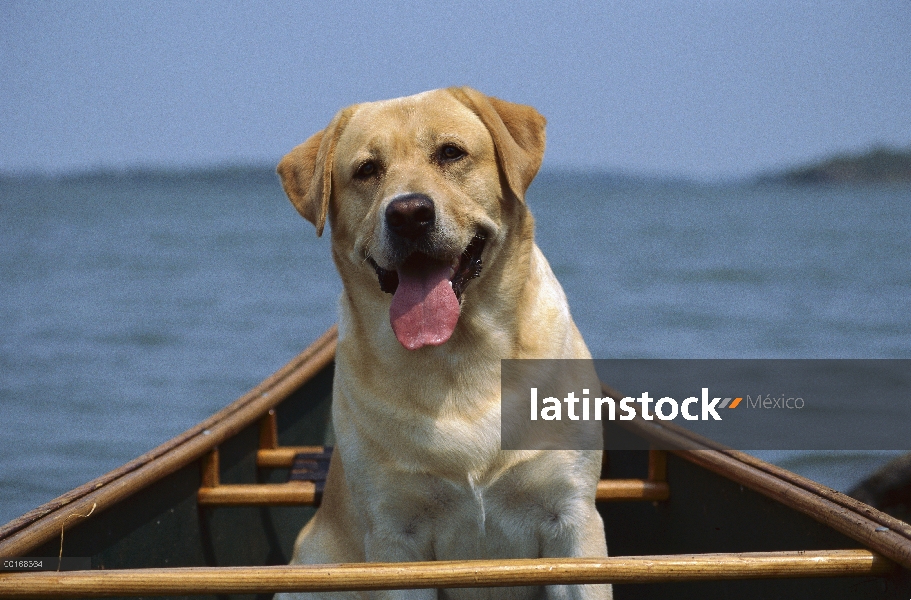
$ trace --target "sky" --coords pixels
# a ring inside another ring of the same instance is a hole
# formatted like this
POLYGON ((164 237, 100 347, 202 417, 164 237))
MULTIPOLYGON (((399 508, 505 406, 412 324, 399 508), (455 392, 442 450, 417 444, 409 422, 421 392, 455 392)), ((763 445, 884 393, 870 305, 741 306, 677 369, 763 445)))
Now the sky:
POLYGON ((469 85, 491 95, 536 107, 548 120, 548 144, 544 168, 597 170, 708 180, 744 177, 823 158, 837 152, 862 152, 877 145, 911 148, 911 0, 841 1, 762 0, 583 2, 480 0, 440 3, 375 0, 368 2, 243 2, 202 0, 195 2, 48 2, 4 0, 0 5, 0 173, 58 173, 103 169, 220 166, 239 163, 274 164, 290 149, 326 125, 337 110, 353 103, 407 95, 449 85, 469 85))

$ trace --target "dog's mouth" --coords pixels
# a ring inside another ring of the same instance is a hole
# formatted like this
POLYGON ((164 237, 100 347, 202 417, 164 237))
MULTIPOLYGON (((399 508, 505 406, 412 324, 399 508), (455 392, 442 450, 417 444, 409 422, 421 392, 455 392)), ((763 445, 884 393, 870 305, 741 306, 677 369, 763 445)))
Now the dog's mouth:
MULTIPOLYGON (((450 266, 452 273, 449 279, 453 291, 458 301, 461 302, 462 293, 470 280, 479 277, 482 269, 482 255, 486 242, 486 236, 479 234, 472 239, 455 264, 450 266)), ((399 284, 398 270, 388 270, 379 266, 369 255, 366 260, 376 272, 381 291, 391 294, 395 294, 399 284)), ((422 253, 413 253, 403 264, 412 263, 418 266, 423 262, 430 263, 441 263, 422 253)))
POLYGON ((482 255, 487 238, 482 234, 476 234, 457 260, 450 262, 436 259, 418 251, 407 257, 394 271, 381 268, 369 255, 366 259, 376 272, 381 290, 393 295, 390 311, 390 321, 396 337, 405 348, 412 350, 428 345, 441 345, 450 338, 458 320, 462 295, 469 281, 479 276, 482 268, 482 255))

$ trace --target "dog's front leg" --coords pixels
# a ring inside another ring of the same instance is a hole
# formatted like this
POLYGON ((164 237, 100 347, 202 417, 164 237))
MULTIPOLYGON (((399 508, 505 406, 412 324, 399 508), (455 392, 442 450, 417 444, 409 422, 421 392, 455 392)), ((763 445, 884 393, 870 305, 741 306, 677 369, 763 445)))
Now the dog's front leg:
MULTIPOLYGON (((577 558, 606 556, 606 543, 603 522, 594 505, 581 504, 577 507, 579 519, 560 523, 549 531, 542 549, 542 556, 551 558, 570 557, 577 558)), ((612 600, 612 587, 608 585, 555 585, 546 587, 545 597, 549 600, 612 600)))
MULTIPOLYGON (((430 560, 427 552, 431 546, 428 533, 420 533, 406 526, 402 532, 395 532, 379 529, 374 529, 366 535, 365 546, 367 562, 412 562, 430 560)), ((372 591, 368 597, 372 600, 437 600, 438 596, 436 589, 385 590, 372 591)))

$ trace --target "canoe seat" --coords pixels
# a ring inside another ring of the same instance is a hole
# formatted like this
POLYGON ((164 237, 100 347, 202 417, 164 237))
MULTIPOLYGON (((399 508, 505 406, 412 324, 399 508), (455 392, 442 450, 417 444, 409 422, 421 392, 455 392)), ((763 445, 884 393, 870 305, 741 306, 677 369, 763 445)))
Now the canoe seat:
POLYGON ((313 482, 315 487, 315 502, 320 503, 329 467, 329 464, 333 449, 332 447, 326 447, 321 451, 313 452, 309 451, 297 453, 294 457, 289 476, 289 481, 313 482))

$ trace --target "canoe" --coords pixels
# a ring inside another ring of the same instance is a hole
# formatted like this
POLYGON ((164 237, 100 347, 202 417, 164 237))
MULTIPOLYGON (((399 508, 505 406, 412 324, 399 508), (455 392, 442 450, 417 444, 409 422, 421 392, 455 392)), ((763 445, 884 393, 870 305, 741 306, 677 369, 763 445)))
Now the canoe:
POLYGON ((147 596, 233 598, 267 597, 276 591, 468 587, 613 582, 617 599, 669 596, 680 598, 911 598, 911 526, 856 500, 793 473, 663 423, 634 420, 613 435, 635 436, 643 449, 606 452, 604 477, 598 487, 598 506, 604 519, 611 557, 598 559, 531 559, 288 567, 294 538, 318 505, 332 438, 329 417, 337 331, 333 328, 280 370, 233 403, 195 427, 121 467, 0 527, 0 559, 90 559, 90 570, 0 572, 0 597, 132 597, 147 596), (650 449, 650 445, 679 448, 668 452, 650 449))

